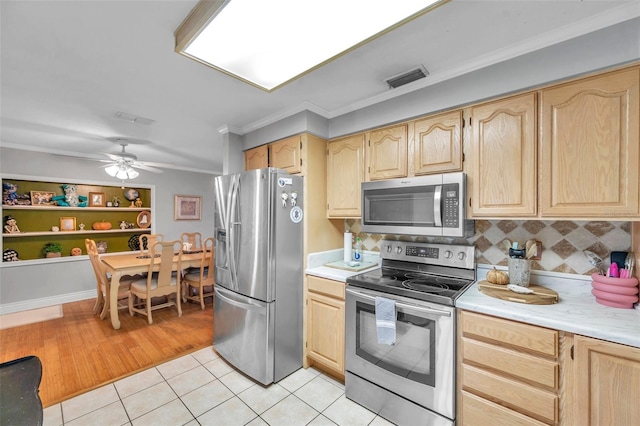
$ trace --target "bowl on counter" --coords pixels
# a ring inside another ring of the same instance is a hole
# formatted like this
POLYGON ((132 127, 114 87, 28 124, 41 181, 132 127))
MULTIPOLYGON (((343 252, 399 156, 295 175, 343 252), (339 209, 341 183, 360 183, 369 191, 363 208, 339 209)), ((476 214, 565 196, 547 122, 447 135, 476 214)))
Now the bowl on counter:
POLYGON ((622 278, 608 277, 594 273, 592 276, 592 294, 596 297, 596 301, 602 305, 619 308, 632 309, 634 304, 638 302, 638 292, 639 294, 638 281, 636 278, 622 278))

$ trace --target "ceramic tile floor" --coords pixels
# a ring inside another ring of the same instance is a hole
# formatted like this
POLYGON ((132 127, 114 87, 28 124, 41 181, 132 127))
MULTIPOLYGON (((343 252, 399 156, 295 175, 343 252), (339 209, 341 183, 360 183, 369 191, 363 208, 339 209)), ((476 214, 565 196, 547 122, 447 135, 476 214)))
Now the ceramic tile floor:
POLYGON ((379 426, 392 424, 381 417, 346 398, 344 385, 321 372, 312 368, 299 370, 275 384, 265 387, 242 375, 217 355, 213 348, 209 347, 136 374, 44 409, 44 426, 137 425, 186 425, 190 426, 205 425, 275 425, 312 425, 379 426))

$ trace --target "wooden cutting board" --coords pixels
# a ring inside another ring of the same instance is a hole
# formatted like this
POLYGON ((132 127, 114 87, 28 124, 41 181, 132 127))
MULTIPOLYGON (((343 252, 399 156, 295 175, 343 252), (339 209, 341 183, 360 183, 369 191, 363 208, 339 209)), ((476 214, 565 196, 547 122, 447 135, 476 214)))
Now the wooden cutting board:
POLYGON ((483 280, 478 282, 478 287, 481 292, 489 296, 503 300, 521 303, 542 305, 558 303, 559 298, 557 292, 542 286, 531 284, 528 288, 534 291, 536 294, 524 294, 516 293, 510 290, 504 285, 492 284, 485 280, 483 280))

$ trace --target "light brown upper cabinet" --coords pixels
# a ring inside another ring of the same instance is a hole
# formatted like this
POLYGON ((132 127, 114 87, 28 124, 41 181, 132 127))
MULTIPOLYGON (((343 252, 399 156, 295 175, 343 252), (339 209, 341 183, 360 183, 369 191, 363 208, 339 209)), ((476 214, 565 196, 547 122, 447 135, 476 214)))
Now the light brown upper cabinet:
POLYGON ((250 170, 264 168, 268 167, 269 164, 268 159, 268 145, 263 145, 252 149, 245 151, 245 170, 250 170))
POLYGON ((364 178, 364 148, 365 134, 358 134, 328 142, 327 147, 327 211, 328 217, 336 218, 361 217, 361 184, 364 178))
POLYGON ((540 157, 541 165, 541 215, 547 217, 553 216, 568 217, 609 217, 613 218, 636 217, 640 214, 638 169, 639 163, 639 102, 640 68, 634 67, 629 69, 580 80, 541 91, 540 103, 541 107, 540 157))
POLYGON ((471 217, 536 216, 537 197, 536 130, 536 104, 535 93, 526 94, 479 105, 471 109, 471 159, 472 163, 468 185, 471 189, 471 217))
POLYGON ((368 137, 367 151, 368 171, 368 180, 375 180, 407 177, 407 146, 408 124, 400 124, 379 129, 373 130, 367 133, 368 137))
POLYGON ((434 173, 453 172, 462 170, 462 140, 461 136, 462 120, 462 111, 458 110, 413 121, 413 145, 411 158, 414 176, 434 173))
POLYGON ((302 139, 300 135, 297 135, 269 144, 269 154, 270 166, 286 170, 288 173, 293 174, 300 173, 302 169, 301 151, 302 149, 302 139))

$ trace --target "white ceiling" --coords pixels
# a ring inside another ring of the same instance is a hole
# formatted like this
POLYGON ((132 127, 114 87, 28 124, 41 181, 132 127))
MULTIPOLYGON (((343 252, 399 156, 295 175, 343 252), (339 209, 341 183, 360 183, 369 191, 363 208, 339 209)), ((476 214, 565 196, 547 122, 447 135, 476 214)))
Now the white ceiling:
POLYGON ((640 4, 637 0, 619 1, 508 1, 452 0, 429 13, 351 52, 272 93, 267 93, 177 54, 174 50, 174 32, 198 0, 156 0, 124 1, 74 0, 62 1, 0 0, 1 28, 1 63, 0 146, 102 158, 99 153, 120 150, 108 137, 125 137, 133 141, 127 149, 143 161, 171 163, 180 168, 217 173, 222 172, 222 128, 244 134, 291 114, 308 109, 329 119, 425 86, 640 16, 640 4), (384 79, 416 67, 422 63, 431 73, 425 80, 391 91, 383 84, 384 79), (115 119, 114 114, 119 111, 153 119, 155 124, 146 126, 115 119))

